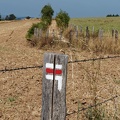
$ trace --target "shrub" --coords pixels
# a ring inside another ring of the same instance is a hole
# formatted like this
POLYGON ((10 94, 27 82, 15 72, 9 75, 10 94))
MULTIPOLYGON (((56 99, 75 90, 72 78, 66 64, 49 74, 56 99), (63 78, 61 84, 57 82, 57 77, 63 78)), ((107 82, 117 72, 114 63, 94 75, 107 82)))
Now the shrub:
POLYGON ((9 20, 15 20, 16 18, 17 17, 13 14, 10 14, 9 16, 9 20))
POLYGON ((91 108, 87 110, 85 115, 87 119, 88 120, 103 120, 107 118, 106 114, 105 116, 105 111, 100 108, 99 109, 93 108, 91 108))
POLYGON ((26 19, 30 19, 32 17, 28 16, 27 15, 26 19))
POLYGON ((69 22, 70 18, 68 14, 69 13, 67 13, 64 11, 60 10, 60 11, 57 15, 55 19, 56 19, 57 26, 62 29, 64 29, 68 27, 69 22))
POLYGON ((2 20, 1 13, 0 15, 0 22, 2 20))
POLYGON ((28 29, 26 37, 28 40, 31 39, 34 34, 34 29, 37 28, 42 29, 40 30, 46 31, 48 27, 45 23, 41 22, 36 24, 33 24, 31 28, 29 28, 29 31, 28 29))
POLYGON ((42 16, 41 15, 41 20, 46 24, 50 25, 52 20, 52 17, 54 13, 54 11, 50 5, 46 5, 42 8, 41 12, 42 16))

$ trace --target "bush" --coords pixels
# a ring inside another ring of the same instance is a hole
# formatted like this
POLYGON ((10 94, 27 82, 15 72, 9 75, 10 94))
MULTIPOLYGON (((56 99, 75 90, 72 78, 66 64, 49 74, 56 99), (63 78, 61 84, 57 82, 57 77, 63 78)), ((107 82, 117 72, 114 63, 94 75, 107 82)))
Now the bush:
POLYGON ((1 13, 0 15, 0 22, 2 20, 1 13))
MULTIPOLYGON (((41 29, 42 31, 46 31, 48 27, 51 23, 52 19, 52 16, 54 12, 51 6, 49 5, 45 5, 42 9, 41 11, 42 15, 42 19, 41 17, 42 22, 35 24, 31 25, 33 26, 28 30, 26 37, 28 40, 31 39, 34 34, 34 29, 37 28, 41 29)), ((29 17, 30 16, 26 17, 29 18, 29 17)))
POLYGON ((69 22, 70 18, 68 14, 69 13, 67 13, 64 11, 60 10, 60 11, 57 15, 55 19, 56 19, 57 26, 62 29, 64 29, 68 27, 69 22))
POLYGON ((52 20, 52 17, 54 13, 54 11, 50 5, 46 5, 42 8, 41 12, 42 16, 41 18, 44 23, 50 25, 52 20))
POLYGON ((34 34, 34 29, 37 28, 42 29, 40 30, 46 31, 48 27, 45 23, 41 22, 36 24, 33 24, 31 28, 29 28, 29 31, 28 29, 26 37, 27 39, 31 39, 34 34))
POLYGON ((32 17, 28 16, 27 15, 26 19, 30 19, 32 17))
POLYGON ((86 112, 85 117, 86 115, 87 120, 103 120, 107 118, 107 116, 105 114, 104 109, 103 111, 100 107, 99 109, 93 108, 89 108, 86 112))

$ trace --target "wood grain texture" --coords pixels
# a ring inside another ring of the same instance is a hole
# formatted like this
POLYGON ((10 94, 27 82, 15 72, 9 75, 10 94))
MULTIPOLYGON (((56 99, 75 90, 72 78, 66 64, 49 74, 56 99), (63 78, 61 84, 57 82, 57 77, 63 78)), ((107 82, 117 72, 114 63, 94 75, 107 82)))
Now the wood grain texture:
POLYGON ((67 68, 68 56, 66 55, 50 53, 45 53, 44 58, 43 75, 43 79, 42 83, 43 81, 42 94, 42 120, 65 120, 66 118, 66 89, 67 73, 67 68), (53 80, 47 80, 45 76, 46 74, 46 69, 45 64, 48 63, 53 63, 54 65, 53 80), (57 68, 56 69, 56 65, 62 65, 62 73, 57 75, 55 72, 57 68), (57 81, 56 76, 61 78, 62 76, 62 79, 58 79, 57 81), (58 88, 60 87, 60 83, 62 83, 61 85, 61 89, 58 88), (59 83, 60 80, 61 82, 59 83))

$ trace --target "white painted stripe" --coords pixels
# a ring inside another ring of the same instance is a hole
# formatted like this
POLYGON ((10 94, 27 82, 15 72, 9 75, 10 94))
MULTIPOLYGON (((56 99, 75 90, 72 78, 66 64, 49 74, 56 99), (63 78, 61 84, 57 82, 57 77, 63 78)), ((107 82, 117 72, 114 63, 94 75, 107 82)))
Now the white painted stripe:
POLYGON ((62 76, 55 76, 55 80, 61 81, 62 80, 62 76))
POLYGON ((62 65, 55 64, 57 65, 55 66, 57 70, 58 69, 62 69, 62 65))
POLYGON ((46 79, 51 80, 53 80, 53 75, 46 75, 46 79))
POLYGON ((58 90, 61 91, 62 87, 62 76, 55 76, 55 80, 59 81, 58 82, 58 90))
POLYGON ((54 68, 53 63, 46 63, 46 68, 50 68, 53 69, 54 68))

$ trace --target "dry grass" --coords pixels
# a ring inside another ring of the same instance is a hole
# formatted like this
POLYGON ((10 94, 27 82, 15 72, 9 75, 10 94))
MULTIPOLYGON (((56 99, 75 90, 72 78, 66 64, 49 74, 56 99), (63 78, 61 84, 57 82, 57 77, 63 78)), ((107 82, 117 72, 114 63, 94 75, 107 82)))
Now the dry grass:
MULTIPOLYGON (((111 61, 107 60, 105 61, 101 61, 81 63, 75 63, 71 65, 69 65, 69 72, 70 76, 67 78, 69 79, 67 88, 72 90, 71 91, 72 95, 70 100, 66 99, 68 100, 67 104, 71 107, 68 108, 68 113, 69 113, 80 110, 89 106, 92 105, 102 102, 112 97, 120 94, 119 88, 120 88, 119 84, 115 84, 114 78, 115 79, 120 79, 120 77, 119 68, 114 65, 115 60, 111 61), (112 68, 112 70, 110 66, 114 66, 112 68), (68 86, 72 86, 71 88, 68 86)), ((82 111, 81 110, 78 114, 70 115, 73 117, 69 120, 73 120, 71 119, 74 118, 77 120, 101 120, 105 119, 108 120, 112 120, 116 119, 119 120, 120 116, 119 112, 120 108, 120 104, 119 100, 120 98, 118 97, 96 107, 82 111), (100 117, 99 118, 99 119, 96 118, 100 117), (98 112, 99 114, 96 113, 98 112)), ((76 56, 74 59, 78 60, 81 59, 82 56, 78 54, 76 52, 71 55, 73 56, 77 55, 76 56)), ((92 55, 91 57, 93 58, 97 56, 92 54, 91 54, 92 55)), ((69 91, 67 95, 70 96, 69 91)))
POLYGON ((120 54, 120 39, 116 40, 111 37, 108 36, 108 34, 105 34, 101 39, 98 37, 98 33, 97 32, 93 34, 90 35, 90 38, 87 38, 84 33, 79 33, 78 37, 76 37, 76 34, 74 30, 69 28, 64 32, 64 34, 66 38, 71 44, 73 47, 82 51, 85 51, 83 50, 90 52, 97 53, 97 54, 101 53, 108 54, 120 54), (72 35, 70 37, 70 31, 72 31, 72 35))
POLYGON ((36 47, 42 49, 40 48, 48 47, 48 48, 52 47, 53 42, 53 38, 51 37, 48 38, 44 37, 36 38, 38 37, 34 37, 30 40, 27 40, 28 44, 32 47, 36 47))

